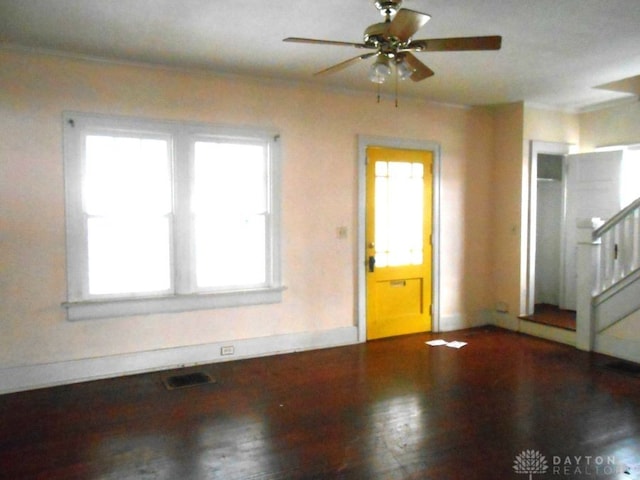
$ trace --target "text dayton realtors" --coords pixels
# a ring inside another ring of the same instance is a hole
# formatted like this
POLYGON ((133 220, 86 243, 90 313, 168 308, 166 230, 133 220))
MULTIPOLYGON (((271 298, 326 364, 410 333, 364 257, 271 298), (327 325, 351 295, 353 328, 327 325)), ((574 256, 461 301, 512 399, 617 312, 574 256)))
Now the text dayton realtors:
POLYGON ((552 456, 552 473, 555 475, 610 475, 617 472, 615 458, 614 456, 552 456))

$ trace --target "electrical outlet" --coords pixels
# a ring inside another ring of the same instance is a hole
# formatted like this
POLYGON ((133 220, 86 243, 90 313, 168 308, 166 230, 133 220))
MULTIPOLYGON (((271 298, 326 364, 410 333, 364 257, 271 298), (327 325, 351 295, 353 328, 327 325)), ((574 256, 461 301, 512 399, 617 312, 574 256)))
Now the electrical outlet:
POLYGON ((233 355, 235 351, 234 346, 223 346, 222 348, 221 346, 220 354, 223 356, 233 355))

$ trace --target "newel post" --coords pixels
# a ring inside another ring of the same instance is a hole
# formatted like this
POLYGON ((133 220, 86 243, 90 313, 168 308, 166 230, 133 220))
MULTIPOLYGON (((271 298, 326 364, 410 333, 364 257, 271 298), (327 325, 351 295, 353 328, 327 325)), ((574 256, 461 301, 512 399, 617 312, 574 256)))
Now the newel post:
POLYGON ((577 286, 576 345, 578 349, 589 351, 593 349, 595 333, 595 319, 593 313, 592 298, 598 275, 598 263, 601 241, 593 239, 593 232, 599 223, 594 219, 579 221, 577 227, 577 256, 576 260, 577 274, 577 286))

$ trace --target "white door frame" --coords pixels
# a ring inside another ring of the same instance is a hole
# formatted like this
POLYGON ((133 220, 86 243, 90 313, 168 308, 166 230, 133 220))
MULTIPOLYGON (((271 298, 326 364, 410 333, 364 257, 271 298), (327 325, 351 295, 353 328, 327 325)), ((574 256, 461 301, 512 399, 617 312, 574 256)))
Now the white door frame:
MULTIPOLYGON (((535 299, 535 276, 536 242, 537 229, 536 225, 537 213, 537 159, 539 154, 561 155, 564 156, 572 152, 574 148, 574 144, 555 142, 549 142, 533 140, 530 143, 530 152, 527 169, 529 176, 528 189, 528 204, 525 208, 528 210, 527 229, 527 248, 522 252, 527 271, 526 277, 526 282, 522 289, 526 294, 524 297, 524 304, 520 306, 520 312, 524 315, 531 315, 534 313, 535 299)), ((561 218, 563 218, 561 234, 561 241, 564 245, 564 211, 561 218)), ((565 180, 563 177, 563 199, 565 194, 565 180)), ((561 264, 564 264, 563 253, 561 248, 561 264)), ((561 277, 561 287, 561 291, 563 287, 561 277)))
POLYGON ((387 148, 408 149, 428 151, 433 152, 433 161, 432 190, 433 194, 432 209, 432 331, 436 332, 440 330, 440 304, 439 300, 440 284, 440 175, 441 160, 440 146, 437 142, 391 138, 387 137, 358 135, 358 211, 357 258, 358 266, 357 270, 358 282, 357 316, 358 342, 366 342, 366 239, 365 235, 366 215, 366 151, 368 146, 377 146, 387 148))

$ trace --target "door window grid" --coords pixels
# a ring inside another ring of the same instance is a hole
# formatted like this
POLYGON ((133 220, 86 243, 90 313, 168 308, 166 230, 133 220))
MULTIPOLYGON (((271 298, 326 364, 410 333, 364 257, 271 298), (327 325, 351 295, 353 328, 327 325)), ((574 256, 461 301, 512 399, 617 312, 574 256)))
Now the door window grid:
POLYGON ((424 164, 417 162, 375 161, 375 229, 374 236, 376 267, 382 267, 409 265, 420 265, 423 261, 424 164))

